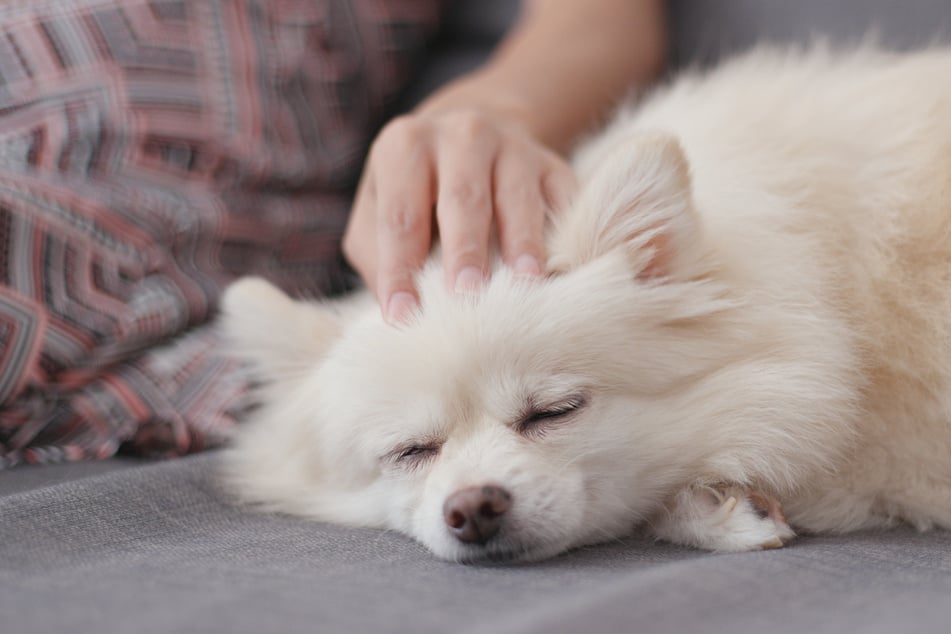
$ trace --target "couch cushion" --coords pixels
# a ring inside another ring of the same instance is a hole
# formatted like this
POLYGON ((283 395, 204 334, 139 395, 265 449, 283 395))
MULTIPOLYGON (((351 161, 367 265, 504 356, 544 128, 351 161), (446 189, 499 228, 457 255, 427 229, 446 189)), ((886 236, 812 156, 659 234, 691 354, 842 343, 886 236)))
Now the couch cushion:
POLYGON ((418 544, 392 532, 345 528, 245 510, 231 504, 213 475, 220 456, 212 453, 117 471, 0 497, 0 630, 20 634, 63 632, 108 634, 134 632, 324 633, 393 632, 474 634, 514 632, 569 633, 728 631, 735 633, 947 632, 951 611, 951 532, 920 534, 908 529, 840 537, 801 538, 780 551, 714 555, 634 537, 575 551, 541 564, 517 566, 465 566, 436 560, 418 544))

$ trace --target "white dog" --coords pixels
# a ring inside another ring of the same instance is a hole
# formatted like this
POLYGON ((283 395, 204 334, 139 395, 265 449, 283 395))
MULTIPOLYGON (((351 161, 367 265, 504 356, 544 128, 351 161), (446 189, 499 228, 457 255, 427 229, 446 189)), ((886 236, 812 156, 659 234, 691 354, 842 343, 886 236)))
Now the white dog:
POLYGON ((459 296, 446 290, 438 262, 432 261, 417 280, 423 307, 404 328, 388 327, 367 295, 326 304, 294 301, 260 279, 239 281, 224 296, 225 326, 240 355, 252 362, 264 384, 263 404, 243 430, 229 460, 229 476, 242 496, 267 508, 332 522, 392 528, 417 538, 440 557, 462 561, 539 559, 575 546, 623 536, 640 524, 659 538, 717 551, 779 547, 797 531, 838 532, 908 522, 919 528, 951 527, 951 80, 951 50, 899 55, 869 50, 844 54, 758 50, 706 76, 685 76, 616 120, 575 158, 583 190, 551 229, 549 278, 530 282, 499 266, 480 294, 459 296))

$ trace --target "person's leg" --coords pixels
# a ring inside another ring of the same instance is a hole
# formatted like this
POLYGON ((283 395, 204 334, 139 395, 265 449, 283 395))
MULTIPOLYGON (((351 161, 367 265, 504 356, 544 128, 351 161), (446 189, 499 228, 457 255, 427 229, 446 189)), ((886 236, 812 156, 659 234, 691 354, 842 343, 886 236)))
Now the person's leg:
POLYGON ((213 316, 220 291, 229 280, 246 273, 262 274, 290 291, 318 296, 342 286, 339 244, 366 145, 387 104, 407 78, 409 66, 437 23, 439 2, 401 3, 396 9, 371 0, 287 2, 256 0, 72 0, 68 3, 46 0, 0 10, 0 465, 107 457, 122 447, 152 455, 183 453, 219 443, 232 423, 229 409, 238 403, 242 387, 218 349, 212 328, 201 326, 213 316))

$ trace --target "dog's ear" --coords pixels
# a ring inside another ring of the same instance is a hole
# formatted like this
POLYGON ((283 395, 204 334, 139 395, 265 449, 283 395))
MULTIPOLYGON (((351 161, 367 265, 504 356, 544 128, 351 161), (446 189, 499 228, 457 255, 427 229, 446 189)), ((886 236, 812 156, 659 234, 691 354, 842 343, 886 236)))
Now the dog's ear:
POLYGON ((641 278, 665 277, 677 274, 681 264, 695 257, 700 228, 692 203, 689 167, 685 154, 675 138, 663 133, 641 132, 620 143, 592 174, 571 209, 555 221, 549 244, 550 254, 549 269, 557 273, 574 269, 620 247, 628 248, 636 275, 641 278))
POLYGON ((315 365, 339 336, 342 329, 340 318, 328 305, 294 300, 272 284, 260 278, 248 277, 239 280, 228 287, 222 298, 222 324, 226 341, 231 347, 230 354, 250 363, 255 375, 267 382, 296 377, 315 365))

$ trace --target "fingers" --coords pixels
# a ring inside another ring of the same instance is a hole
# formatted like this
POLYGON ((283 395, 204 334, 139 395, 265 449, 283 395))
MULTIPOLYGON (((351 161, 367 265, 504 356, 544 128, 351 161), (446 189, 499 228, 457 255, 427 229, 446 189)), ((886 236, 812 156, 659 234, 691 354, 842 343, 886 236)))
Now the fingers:
POLYGON ((551 157, 543 161, 527 161, 521 156, 503 154, 496 163, 495 180, 495 208, 503 259, 517 274, 535 276, 543 273, 545 260, 544 239, 546 219, 548 215, 562 210, 570 203, 577 185, 571 168, 558 158, 551 157))
POLYGON ((419 304, 414 282, 415 273, 420 269, 428 254, 432 238, 432 209, 434 201, 433 168, 425 132, 407 120, 397 120, 389 126, 387 134, 375 148, 371 160, 373 165, 365 204, 369 209, 355 209, 370 218, 366 227, 358 225, 365 233, 360 237, 376 246, 375 255, 364 254, 362 264, 367 273, 358 269, 374 290, 386 320, 391 323, 402 321, 419 304))
POLYGON ((378 299, 385 319, 391 323, 401 322, 419 305, 414 279, 429 254, 437 222, 447 286, 459 292, 479 289, 486 273, 490 240, 494 220, 504 261, 518 273, 533 276, 544 272, 544 233, 547 214, 567 207, 576 187, 573 173, 566 163, 515 127, 470 111, 450 114, 435 120, 407 115, 388 124, 373 145, 358 191, 343 245, 344 253, 378 299))
POLYGON ((422 139, 416 139, 414 130, 405 130, 400 133, 408 136, 400 145, 407 149, 398 156, 381 157, 382 164, 389 168, 376 171, 378 265, 377 270, 377 293, 386 318, 392 322, 402 320, 418 303, 414 282, 415 273, 420 269, 428 253, 432 238, 431 232, 433 197, 432 167, 422 139))
POLYGON ((447 285, 458 292, 480 288, 487 267, 488 247, 493 216, 492 193, 492 169, 496 147, 496 139, 492 131, 477 118, 465 118, 458 121, 458 128, 445 137, 438 149, 438 171, 439 177, 436 216, 438 225, 447 285))
POLYGON ((503 154, 497 162, 495 173, 495 206, 500 245, 503 259, 518 274, 532 276, 541 275, 544 258, 544 227, 549 205, 543 190, 543 175, 539 165, 522 161, 510 154, 503 154))

